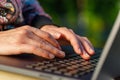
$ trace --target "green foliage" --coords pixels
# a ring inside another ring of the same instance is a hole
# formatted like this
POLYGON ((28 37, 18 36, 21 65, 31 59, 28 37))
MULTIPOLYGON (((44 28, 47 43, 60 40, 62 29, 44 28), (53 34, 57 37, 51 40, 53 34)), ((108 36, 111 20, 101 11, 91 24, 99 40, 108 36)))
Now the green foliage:
POLYGON ((44 7, 45 11, 51 15, 53 19, 53 21, 57 24, 71 27, 71 28, 77 24, 78 11, 76 3, 76 0, 41 0, 40 2, 43 7, 44 7))
POLYGON ((54 22, 59 25, 63 26, 67 26, 68 28, 72 28, 73 30, 79 34, 81 32, 85 33, 83 35, 88 37, 93 44, 94 46, 99 47, 103 47, 105 40, 106 40, 112 26, 118 11, 120 5, 120 1, 118 0, 39 0, 41 4, 47 13, 49 13, 52 17, 54 22))
POLYGON ((88 33, 88 36, 90 40, 91 40, 94 45, 95 46, 99 47, 103 46, 106 40, 111 28, 113 25, 115 19, 117 15, 119 7, 118 8, 119 3, 118 5, 119 0, 86 0, 83 14, 84 15, 84 19, 86 23, 86 33, 88 33))

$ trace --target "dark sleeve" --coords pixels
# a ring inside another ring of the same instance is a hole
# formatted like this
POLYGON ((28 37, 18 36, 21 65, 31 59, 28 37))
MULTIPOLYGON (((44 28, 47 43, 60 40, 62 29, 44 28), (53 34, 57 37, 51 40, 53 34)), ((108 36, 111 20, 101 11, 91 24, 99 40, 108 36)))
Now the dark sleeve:
POLYGON ((45 25, 54 25, 52 21, 52 20, 45 16, 39 15, 37 15, 33 18, 31 26, 33 26, 37 28, 40 28, 45 25))
POLYGON ((44 25, 52 25, 53 23, 51 17, 46 13, 45 12, 38 2, 37 0, 24 0, 23 13, 24 20, 25 24, 30 25, 37 28, 40 28, 44 25))

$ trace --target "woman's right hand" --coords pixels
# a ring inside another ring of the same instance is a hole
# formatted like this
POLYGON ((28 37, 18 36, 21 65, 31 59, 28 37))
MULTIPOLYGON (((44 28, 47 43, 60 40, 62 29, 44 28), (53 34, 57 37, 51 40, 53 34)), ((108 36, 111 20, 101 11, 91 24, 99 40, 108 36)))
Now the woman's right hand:
POLYGON ((1 31, 0 34, 0 55, 15 55, 25 53, 32 54, 30 53, 37 55, 48 59, 52 59, 56 56, 62 58, 66 55, 65 54, 61 49, 60 46, 56 40, 48 33, 40 30, 40 29, 35 28, 25 25, 27 26, 18 27, 20 28, 13 29, 6 31, 1 31))

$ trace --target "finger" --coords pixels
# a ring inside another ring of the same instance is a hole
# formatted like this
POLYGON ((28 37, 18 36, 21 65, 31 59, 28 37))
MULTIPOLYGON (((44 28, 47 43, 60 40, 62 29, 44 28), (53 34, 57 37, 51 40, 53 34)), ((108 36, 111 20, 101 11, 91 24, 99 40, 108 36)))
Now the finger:
POLYGON ((66 39, 61 38, 63 39, 59 39, 57 40, 61 46, 71 45, 70 44, 70 42, 65 40, 66 39))
POLYGON ((28 35, 24 35, 27 37, 24 37, 24 42, 22 41, 21 43, 21 38, 19 41, 16 46, 16 44, 14 45, 18 48, 15 48, 15 51, 11 54, 18 54, 27 53, 31 54, 32 53, 36 55, 38 55, 45 58, 50 59, 54 58, 55 56, 51 53, 43 49, 36 45, 37 44, 39 43, 34 44, 36 39, 35 36, 39 38, 38 36, 34 35, 31 33, 30 35, 34 36, 30 38, 28 35), (34 39, 33 40, 33 38, 34 38, 34 39), (39 53, 38 54, 38 52, 39 52, 39 53), (49 53, 49 54, 48 55, 48 53, 49 53))
POLYGON ((81 37, 77 35, 77 36, 79 39, 83 47, 88 54, 93 55, 95 53, 91 43, 90 44, 89 40, 84 37, 81 37))
POLYGON ((90 59, 90 55, 84 50, 83 49, 83 54, 80 54, 80 55, 83 59, 88 60, 90 59))
POLYGON ((28 41, 28 44, 34 45, 42 49, 46 50, 46 51, 51 53, 56 56, 61 58, 65 57, 65 53, 57 48, 53 46, 49 43, 41 38, 37 37, 38 36, 34 36, 31 38, 32 39, 28 41))
POLYGON ((24 29, 29 30, 30 30, 35 34, 40 37, 44 39, 59 49, 61 49, 60 45, 59 44, 51 35, 46 32, 39 30, 39 29, 27 26, 23 27, 24 29))
POLYGON ((89 38, 83 37, 84 41, 85 39, 94 51, 94 48, 92 44, 88 39, 89 38))
POLYGON ((81 54, 82 54, 82 49, 79 41, 76 35, 74 35, 76 34, 72 32, 68 29, 63 27, 64 28, 59 28, 58 31, 63 35, 61 36, 70 42, 70 43, 73 47, 76 53, 81 54))
MULTIPOLYGON (((61 35, 61 33, 57 31, 52 29, 51 27, 49 30, 43 29, 43 31, 50 33, 55 39, 59 39, 61 35)), ((41 28, 41 30, 42 30, 42 29, 41 28)))
POLYGON ((53 59, 55 56, 51 53, 45 50, 40 48, 37 46, 29 44, 22 44, 21 46, 23 47, 20 47, 20 51, 19 49, 20 53, 22 53, 35 54, 35 55, 40 56, 47 59, 53 59))
POLYGON ((59 39, 61 35, 62 34, 54 30, 49 30, 49 32, 55 39, 59 39))
MULTIPOLYGON (((64 40, 66 39, 61 38, 62 34, 57 30, 57 27, 51 26, 49 26, 50 28, 46 28, 46 27, 41 28, 41 30, 45 31, 49 33, 56 39, 57 39, 57 40, 60 44, 61 45, 70 45, 69 41, 64 40)), ((48 26, 47 26, 47 27, 48 27, 48 26)))
MULTIPOLYGON (((86 51, 82 45, 82 44, 83 43, 79 42, 81 48, 79 48, 83 51, 81 52, 83 53, 79 54, 83 59, 88 60, 90 59, 90 56, 86 51)), ((77 54, 78 54, 78 53, 77 52, 77 54)))

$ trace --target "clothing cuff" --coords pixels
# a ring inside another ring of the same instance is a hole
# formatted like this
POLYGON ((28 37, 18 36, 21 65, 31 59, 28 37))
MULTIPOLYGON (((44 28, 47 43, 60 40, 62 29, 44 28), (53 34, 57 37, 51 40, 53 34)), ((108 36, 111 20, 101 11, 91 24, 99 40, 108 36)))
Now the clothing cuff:
POLYGON ((45 16, 41 15, 36 15, 33 19, 31 25, 32 26, 38 28, 40 28, 45 25, 54 25, 51 19, 45 16))

